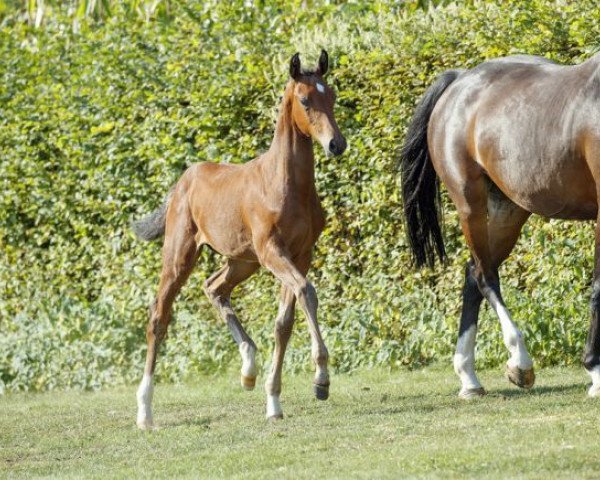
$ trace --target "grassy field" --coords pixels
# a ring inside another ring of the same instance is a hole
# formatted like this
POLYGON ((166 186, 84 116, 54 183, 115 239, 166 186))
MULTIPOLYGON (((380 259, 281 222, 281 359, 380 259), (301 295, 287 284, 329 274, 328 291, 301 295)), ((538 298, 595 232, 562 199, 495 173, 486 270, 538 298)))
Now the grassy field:
POLYGON ((269 424, 263 417, 264 401, 262 388, 250 393, 240 390, 235 373, 198 379, 193 385, 158 385, 155 394, 155 419, 160 428, 152 433, 136 430, 134 387, 112 389, 95 393, 59 392, 40 394, 11 394, 0 398, 0 477, 120 478, 217 477, 250 478, 446 478, 450 477, 525 478, 598 478, 600 459, 596 451, 600 430, 598 419, 599 402, 585 397, 587 378, 582 368, 548 369, 538 372, 538 386, 528 393, 509 386, 499 370, 482 372, 481 378, 490 393, 480 401, 465 403, 456 397, 458 383, 450 370, 435 368, 411 372, 364 371, 356 374, 333 377, 330 401, 318 402, 311 397, 310 375, 286 376, 283 395, 285 420, 269 424))

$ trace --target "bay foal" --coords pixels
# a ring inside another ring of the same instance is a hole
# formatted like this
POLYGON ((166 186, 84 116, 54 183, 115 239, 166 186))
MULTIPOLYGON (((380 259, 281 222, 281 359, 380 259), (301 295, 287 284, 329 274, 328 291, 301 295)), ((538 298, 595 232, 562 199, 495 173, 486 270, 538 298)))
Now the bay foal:
POLYGON ((267 404, 267 418, 283 418, 280 402, 282 364, 294 321, 295 301, 299 303, 307 319, 312 343, 312 358, 316 365, 314 388, 317 399, 327 399, 329 390, 328 353, 317 324, 317 296, 314 288, 306 278, 311 261, 312 250, 324 226, 324 215, 315 187, 313 140, 318 141, 328 154, 341 155, 346 147, 346 142, 336 123, 333 111, 335 95, 323 78, 328 69, 328 54, 322 50, 316 71, 303 71, 298 53, 291 58, 289 70, 290 76, 279 110, 274 137, 268 152, 243 165, 204 163, 195 164, 185 172, 170 192, 163 206, 133 225, 136 235, 145 240, 157 239, 164 234, 163 262, 156 301, 151 305, 147 336, 148 349, 143 379, 137 391, 138 408, 137 425, 143 429, 153 427, 151 408, 153 389, 153 375, 159 346, 165 335, 171 318, 171 308, 177 294, 193 269, 202 246, 206 245, 227 258, 225 265, 206 280, 203 289, 228 326, 242 356, 241 383, 245 389, 254 389, 257 372, 255 361, 256 346, 236 316, 230 302, 231 291, 264 265, 282 284, 279 310, 275 323, 275 346, 271 370, 266 382, 267 404))
POLYGON ((438 176, 446 186, 449 195, 456 207, 471 257, 466 267, 462 312, 454 366, 462 384, 460 396, 464 398, 476 397, 485 393, 475 373, 474 355, 479 309, 484 297, 499 317, 505 344, 510 353, 506 371, 509 380, 520 387, 530 388, 534 382, 533 363, 528 353, 520 331, 512 320, 501 294, 498 269, 514 247, 522 227, 532 213, 551 218, 582 220, 596 219, 595 264, 593 279, 591 324, 585 349, 584 364, 592 379, 589 396, 600 396, 600 221, 598 204, 600 196, 600 54, 578 65, 563 66, 539 57, 515 56, 486 62, 472 69, 447 71, 427 90, 415 112, 401 156, 403 200, 410 242, 417 264, 433 263, 436 252, 443 259, 445 255, 438 214, 440 203, 438 176))

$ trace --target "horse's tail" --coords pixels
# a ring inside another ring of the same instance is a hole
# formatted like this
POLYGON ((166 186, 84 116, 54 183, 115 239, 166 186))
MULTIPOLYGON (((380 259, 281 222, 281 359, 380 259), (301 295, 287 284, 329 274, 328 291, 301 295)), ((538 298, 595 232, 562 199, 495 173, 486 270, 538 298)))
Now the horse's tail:
POLYGON ((431 114, 437 102, 447 88, 462 72, 458 70, 449 70, 440 75, 433 85, 427 90, 417 106, 407 132, 406 139, 400 155, 400 164, 402 179, 402 188, 403 206, 408 239, 416 266, 421 267, 426 263, 430 266, 434 266, 436 253, 442 263, 446 256, 440 220, 442 216, 440 188, 439 180, 433 167, 428 148, 427 130, 431 114))
POLYGON ((174 188, 170 190, 170 191, 159 208, 140 219, 131 223, 131 227, 137 237, 145 241, 149 241, 154 240, 163 236, 165 232, 166 216, 168 206, 174 190, 174 188))

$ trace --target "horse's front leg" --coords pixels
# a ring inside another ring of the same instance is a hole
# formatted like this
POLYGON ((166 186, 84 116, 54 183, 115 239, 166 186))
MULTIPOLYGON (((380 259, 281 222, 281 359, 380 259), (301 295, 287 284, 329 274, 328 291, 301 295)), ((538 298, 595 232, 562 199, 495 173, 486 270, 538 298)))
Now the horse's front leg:
POLYGON ((275 345, 270 373, 267 379, 265 387, 267 396, 267 402, 266 417, 269 419, 279 419, 283 418, 283 413, 280 402, 282 366, 287 345, 292 332, 295 316, 294 308, 296 299, 293 293, 285 287, 282 287, 279 309, 275 324, 274 334, 275 338, 275 345))
POLYGON ((261 250, 261 263, 268 269, 282 282, 283 286, 290 290, 294 295, 307 318, 311 339, 311 345, 312 358, 316 367, 314 382, 314 390, 316 398, 320 400, 327 400, 329 393, 328 352, 321 334, 317 319, 317 311, 318 301, 315 288, 305 277, 309 267, 311 258, 310 252, 305 254, 293 262, 285 249, 278 244, 274 239, 269 239, 261 250))

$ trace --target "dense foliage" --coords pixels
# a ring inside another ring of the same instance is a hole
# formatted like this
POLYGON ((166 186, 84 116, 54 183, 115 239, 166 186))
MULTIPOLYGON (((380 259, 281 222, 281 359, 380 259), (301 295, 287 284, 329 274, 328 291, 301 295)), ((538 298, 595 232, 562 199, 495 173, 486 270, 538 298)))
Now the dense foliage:
MULTIPOLYGON (((452 204, 446 208, 446 239, 451 261, 446 267, 413 272, 404 237, 395 157, 416 101, 437 73, 452 67, 470 67, 485 59, 513 53, 539 54, 564 62, 582 62, 597 50, 600 12, 594 1, 514 0, 497 4, 478 1, 419 10, 418 2, 333 5, 327 2, 171 2, 170 18, 140 21, 128 17, 123 6, 102 19, 85 19, 73 30, 71 16, 58 10, 44 19, 43 28, 36 28, 18 15, 5 15, 0 28, 0 388, 95 387, 132 380, 140 376, 144 354, 147 307, 154 294, 160 265, 160 243, 145 244, 132 237, 129 221, 156 207, 185 168, 196 161, 246 162, 268 147, 277 100, 285 87, 288 57, 299 49, 305 60, 314 62, 321 47, 327 48, 334 66, 328 80, 338 92, 337 119, 350 144, 345 156, 330 159, 317 152, 317 183, 328 217, 328 226, 317 246, 312 276, 320 298, 320 319, 335 370, 374 365, 412 366, 450 357, 455 342, 465 250, 452 204)), ((549 222, 538 218, 530 220, 516 249, 502 271, 504 295, 538 364, 578 362, 588 324, 588 302, 594 227, 588 223, 549 222)), ((235 345, 202 293, 201 283, 222 261, 206 251, 175 306, 175 318, 159 361, 158 373, 162 379, 177 380, 199 371, 211 371, 238 361, 235 345)), ((261 350, 261 365, 269 363, 278 289, 270 275, 262 273, 241 286, 233 296, 237 310, 261 350)), ((507 358, 497 322, 487 309, 483 314, 478 348, 480 363, 496 364, 507 358)), ((287 370, 309 367, 309 340, 304 321, 299 321, 287 358, 287 370)))

